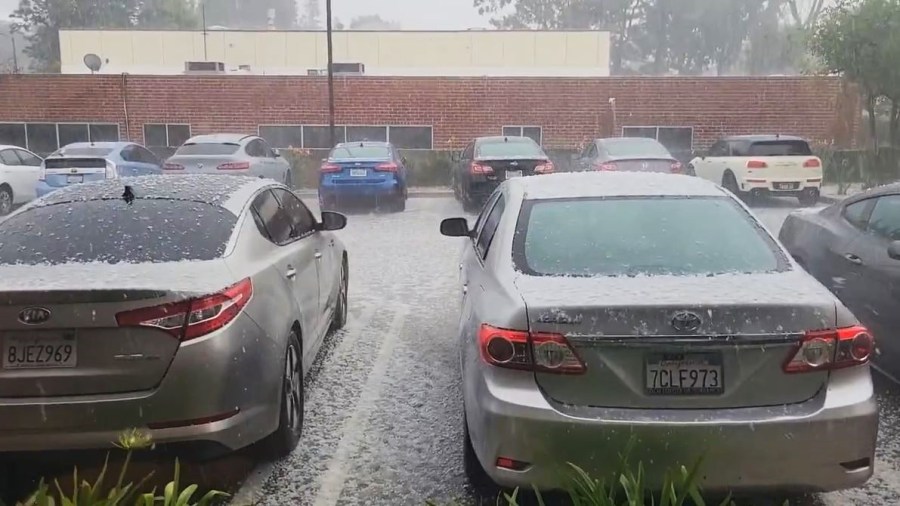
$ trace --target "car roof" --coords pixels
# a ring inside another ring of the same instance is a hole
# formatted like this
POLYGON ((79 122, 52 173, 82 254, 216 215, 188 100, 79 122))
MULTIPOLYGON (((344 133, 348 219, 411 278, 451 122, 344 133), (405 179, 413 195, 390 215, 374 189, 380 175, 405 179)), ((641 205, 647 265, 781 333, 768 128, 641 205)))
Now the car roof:
POLYGON ((773 134, 772 135, 764 134, 759 134, 757 135, 747 135, 729 136, 722 138, 722 140, 729 141, 740 141, 759 142, 783 140, 788 141, 800 141, 807 142, 806 139, 797 136, 773 134))
POLYGON ((599 142, 608 142, 612 143, 617 142, 648 142, 659 143, 656 139, 645 137, 609 137, 607 138, 601 138, 595 139, 599 142))
POLYGON ((26 150, 28 149, 19 146, 11 145, 0 144, 0 150, 13 149, 20 149, 28 151, 26 150))
POLYGON ((722 189, 712 182, 700 178, 684 175, 657 173, 631 172, 578 172, 576 173, 561 173, 509 179, 506 183, 513 192, 520 194, 525 200, 544 199, 557 199, 591 197, 637 197, 650 196, 654 197, 665 196, 688 197, 722 197, 727 195, 722 189))
POLYGON ((841 201, 838 205, 847 205, 874 197, 886 195, 900 194, 900 182, 894 182, 871 188, 867 190, 848 197, 841 201))
POLYGON ((60 147, 60 149, 72 147, 91 147, 113 149, 122 148, 129 145, 136 144, 132 142, 122 141, 110 141, 108 142, 75 142, 64 145, 60 147))
POLYGON ((358 146, 362 146, 385 147, 392 147, 391 143, 382 141, 356 141, 352 142, 344 142, 338 143, 334 146, 335 148, 340 147, 358 146))
POLYGON ((521 136, 487 136, 485 137, 479 137, 475 139, 476 144, 491 143, 514 142, 516 143, 521 142, 536 142, 529 137, 521 136))
POLYGON ((126 185, 130 187, 136 199, 180 200, 205 203, 225 208, 237 215, 242 211, 249 198, 260 189, 277 184, 273 181, 256 177, 209 174, 186 174, 184 175, 151 175, 110 180, 68 186, 55 191, 33 202, 32 207, 40 207, 79 201, 110 200, 123 198, 126 185))
POLYGON ((186 143, 192 143, 196 144, 205 143, 240 143, 244 140, 250 137, 256 137, 252 135, 235 133, 220 133, 216 134, 207 134, 194 136, 187 140, 186 143))

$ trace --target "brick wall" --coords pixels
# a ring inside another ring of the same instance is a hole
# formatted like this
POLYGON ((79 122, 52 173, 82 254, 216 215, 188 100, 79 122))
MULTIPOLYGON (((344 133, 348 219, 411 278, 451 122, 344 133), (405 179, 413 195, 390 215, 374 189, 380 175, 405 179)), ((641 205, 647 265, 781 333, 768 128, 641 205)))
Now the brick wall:
MULTIPOLYGON (((435 149, 459 148, 474 136, 499 134, 503 125, 542 125, 545 145, 552 148, 572 147, 591 137, 621 134, 621 126, 693 126, 695 148, 704 148, 722 134, 776 133, 793 134, 841 146, 851 145, 859 125, 859 97, 853 88, 834 77, 699 78, 478 78, 342 77, 335 80, 337 123, 356 125, 433 125, 435 149), (609 100, 615 98, 615 119, 609 100)), ((224 131, 256 133, 258 124, 327 124, 327 79, 318 77, 226 76, 7 75, 0 77, 0 122, 117 122, 125 138, 127 102, 128 140, 142 142, 144 123, 190 123, 194 134, 224 131)))

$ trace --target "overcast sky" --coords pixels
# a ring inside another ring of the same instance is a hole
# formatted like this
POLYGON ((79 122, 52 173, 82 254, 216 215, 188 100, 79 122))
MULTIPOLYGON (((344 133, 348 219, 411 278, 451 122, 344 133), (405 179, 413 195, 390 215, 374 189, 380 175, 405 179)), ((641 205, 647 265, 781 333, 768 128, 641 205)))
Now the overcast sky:
MULTIPOLYGON (((353 17, 370 14, 379 14, 383 19, 399 22, 404 29, 464 29, 478 27, 486 27, 488 23, 486 18, 481 17, 473 6, 473 0, 333 0, 334 15, 346 25, 353 17)), ((18 6, 20 0, 0 0, 0 17, 5 18, 18 6)), ((324 17, 324 0, 321 0, 322 12, 324 17)), ((297 6, 302 7, 302 2, 297 6)))

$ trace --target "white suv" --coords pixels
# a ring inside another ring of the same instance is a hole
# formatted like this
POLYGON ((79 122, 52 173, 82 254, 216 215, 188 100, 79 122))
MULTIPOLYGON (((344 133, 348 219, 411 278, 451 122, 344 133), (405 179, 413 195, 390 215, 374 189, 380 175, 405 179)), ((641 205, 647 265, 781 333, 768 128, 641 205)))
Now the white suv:
POLYGON ((823 175, 822 161, 812 153, 807 141, 797 137, 773 135, 723 137, 711 147, 707 155, 691 160, 687 173, 718 183, 738 196, 766 194, 782 196, 796 196, 802 205, 809 206, 817 203, 823 175))

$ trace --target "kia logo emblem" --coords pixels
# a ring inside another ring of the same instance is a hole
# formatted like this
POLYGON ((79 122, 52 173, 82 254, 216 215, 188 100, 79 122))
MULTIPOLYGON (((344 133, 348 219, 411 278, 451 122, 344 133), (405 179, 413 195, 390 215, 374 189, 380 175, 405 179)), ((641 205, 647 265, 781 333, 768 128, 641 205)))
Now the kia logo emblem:
POLYGON ((678 311, 672 318, 671 324, 674 329, 679 332, 694 332, 701 326, 702 321, 698 315, 694 313, 686 311, 678 311))
POLYGON ((38 325, 47 322, 50 318, 51 313, 48 309, 40 307, 28 307, 19 312, 18 319, 21 323, 28 325, 38 325))

